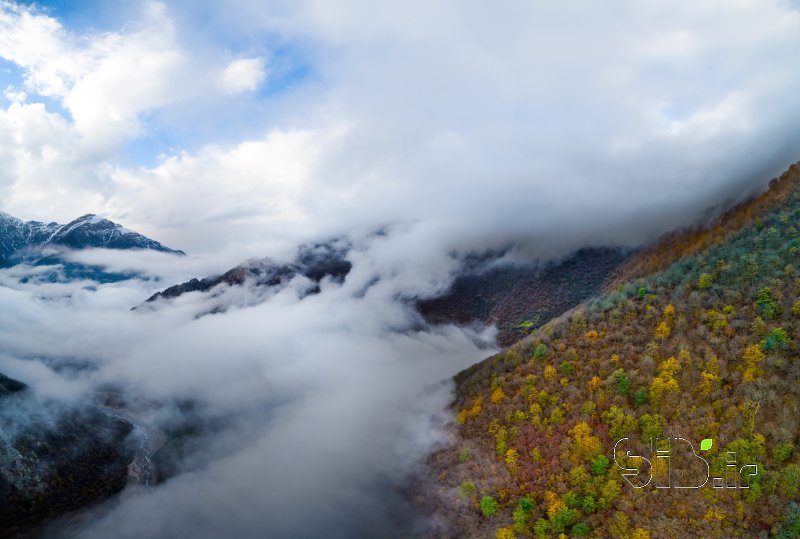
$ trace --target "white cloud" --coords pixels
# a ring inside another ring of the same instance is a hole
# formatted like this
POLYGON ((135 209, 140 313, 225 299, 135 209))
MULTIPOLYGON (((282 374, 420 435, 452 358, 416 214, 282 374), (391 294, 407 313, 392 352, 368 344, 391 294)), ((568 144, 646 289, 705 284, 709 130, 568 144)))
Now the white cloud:
POLYGON ((32 9, 5 2, 0 8, 0 56, 25 69, 25 86, 29 91, 61 100, 69 111, 81 140, 93 150, 114 147, 124 139, 140 134, 139 114, 186 96, 190 90, 184 82, 188 71, 187 61, 176 42, 174 29, 163 4, 147 3, 141 22, 129 32, 111 32, 79 37, 68 33, 56 19, 32 9))
MULTIPOLYGON (((215 93, 231 93, 244 100, 265 80, 266 55, 221 61, 213 56, 214 39, 191 55, 174 20, 177 13, 183 28, 192 23, 179 4, 150 4, 150 11, 123 30, 82 36, 71 34, 54 19, 28 9, 5 5, 0 53, 25 68, 29 103, 37 92, 59 97, 74 118, 50 133, 46 153, 27 146, 29 128, 19 122, 6 125, 6 167, 15 186, 6 186, 5 210, 27 217, 60 218, 90 211, 103 213, 179 248, 209 251, 228 249, 258 255, 280 243, 394 222, 430 220, 455 233, 442 247, 499 243, 537 236, 535 242, 548 253, 546 238, 568 230, 570 241, 555 240, 565 249, 587 242, 635 242, 682 223, 729 192, 746 194, 799 156, 800 99, 796 96, 799 16, 790 6, 779 2, 739 2, 733 7, 657 2, 644 7, 619 0, 607 6, 581 6, 582 18, 572 16, 575 6, 522 6, 508 2, 491 8, 444 2, 436 7, 412 3, 382 7, 355 1, 335 9, 316 1, 264 5, 239 1, 220 18, 248 17, 237 26, 252 32, 237 37, 254 47, 265 36, 278 35, 306 54, 316 81, 273 103, 268 98, 249 107, 264 136, 249 136, 166 156, 153 168, 114 165, 114 154, 95 149, 143 133, 142 114, 196 94, 207 115, 235 113, 212 103, 215 93), (629 226, 644 214, 652 219, 629 226)), ((55 121, 52 111, 28 109, 27 120, 37 125, 55 121)))
POLYGON ((223 92, 227 94, 235 94, 243 92, 255 90, 266 78, 265 66, 263 58, 249 58, 247 59, 238 59, 231 62, 218 76, 217 83, 223 92))
MULTIPOLYGON (((37 394, 70 401, 112 384, 128 396, 148 401, 152 413, 140 417, 149 427, 162 429, 184 420, 172 405, 190 399, 203 425, 222 424, 196 439, 201 466, 152 490, 131 490, 75 528, 60 522, 57 536, 116 537, 194 536, 199 537, 318 536, 322 529, 326 537, 374 536, 383 530, 388 511, 408 517, 386 483, 397 484, 441 434, 431 428, 430 416, 446 404, 451 386, 439 382, 490 351, 477 347, 478 335, 451 327, 421 332, 409 306, 396 301, 397 292, 429 288, 431 275, 447 273, 447 267, 416 276, 395 272, 397 261, 410 258, 424 234, 412 232, 359 242, 354 274, 343 284, 323 283, 321 294, 298 299, 299 281, 257 306, 196 318, 209 307, 199 295, 187 294, 167 308, 154 311, 129 311, 159 286, 157 282, 131 281, 89 288, 86 282, 34 284, 20 281, 20 267, 0 271, 0 300, 6 308, 0 311, 0 371, 25 380, 37 394), (93 366, 72 376, 63 367, 77 362, 93 366), (323 499, 326 510, 307 512, 308 499, 323 499)), ((95 251, 75 254, 76 259, 121 268, 165 269, 165 255, 95 251)), ((214 301, 232 301, 242 288, 221 290, 214 301)))

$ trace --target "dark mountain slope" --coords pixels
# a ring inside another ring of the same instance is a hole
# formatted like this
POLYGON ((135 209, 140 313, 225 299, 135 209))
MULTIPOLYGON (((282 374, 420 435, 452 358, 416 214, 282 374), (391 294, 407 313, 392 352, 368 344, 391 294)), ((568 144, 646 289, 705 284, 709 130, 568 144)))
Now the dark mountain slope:
POLYGON ((85 406, 65 409, 54 403, 38 400, 23 383, 0 374, 0 524, 0 537, 25 537, 39 524, 53 517, 83 508, 103 500, 122 490, 128 482, 128 463, 133 459, 133 452, 126 442, 132 426, 99 407, 85 406))
POLYGON ((505 265, 467 270, 456 278, 445 296, 418 302, 417 308, 429 323, 447 323, 468 324, 476 321, 496 325, 498 329, 497 341, 502 346, 507 346, 519 340, 546 322, 601 291, 608 278, 626 259, 627 255, 621 249, 601 248, 586 248, 579 251, 560 261, 549 263, 543 266, 527 265, 505 265))
POLYGON ((422 495, 440 525, 434 535, 445 537, 546 537, 575 536, 643 538, 652 537, 796 537, 800 524, 800 452, 794 449, 800 441, 800 272, 800 182, 796 165, 763 195, 716 221, 706 236, 702 231, 673 235, 629 261, 629 271, 661 270, 627 282, 550 322, 518 344, 458 374, 453 409, 457 416, 451 444, 430 458, 422 495), (641 455, 656 463, 654 449, 666 450, 670 461, 654 471, 643 459, 624 454, 641 455), (623 478, 621 465, 639 471, 640 476, 623 478), (736 465, 728 471, 725 462, 735 454, 736 465), (703 439, 713 439, 710 449, 700 450, 703 439), (624 438, 622 449, 614 456, 614 445, 624 438), (715 476, 728 488, 713 488, 715 476))

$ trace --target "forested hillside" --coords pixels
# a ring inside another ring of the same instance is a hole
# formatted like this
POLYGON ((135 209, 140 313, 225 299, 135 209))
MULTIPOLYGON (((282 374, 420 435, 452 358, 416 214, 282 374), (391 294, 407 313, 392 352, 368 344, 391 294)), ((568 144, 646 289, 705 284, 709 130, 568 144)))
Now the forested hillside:
POLYGON ((706 229, 670 235, 638 255, 620 271, 617 287, 552 321, 513 347, 458 374, 454 412, 457 417, 451 445, 430 458, 431 482, 423 497, 437 517, 439 536, 513 537, 798 537, 800 526, 800 450, 796 450, 800 417, 800 166, 794 164, 765 194, 730 211, 706 229), (737 474, 747 465, 758 467, 754 477, 725 476, 728 453, 735 453, 737 474), (689 441, 699 457, 679 461, 676 437, 689 441), (673 449, 672 471, 656 463, 654 450, 669 448, 673 449), (645 488, 634 488, 622 475, 622 466, 642 470, 633 482, 643 486, 652 472, 652 480, 645 488), (627 459, 621 449, 614 461, 614 443, 627 437, 624 447, 633 454, 627 459), (708 479, 701 488, 678 489, 679 484, 696 486, 708 479), (713 440, 711 448, 699 448, 705 439, 713 440), (728 488, 715 489, 715 476, 728 488), (644 461, 633 455, 647 456, 656 472, 644 461))

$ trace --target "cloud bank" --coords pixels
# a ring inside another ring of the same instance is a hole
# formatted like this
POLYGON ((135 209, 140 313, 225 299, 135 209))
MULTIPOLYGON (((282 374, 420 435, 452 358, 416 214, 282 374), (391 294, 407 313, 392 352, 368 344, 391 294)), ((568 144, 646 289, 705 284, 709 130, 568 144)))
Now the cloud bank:
POLYGON ((227 6, 202 5, 206 18, 192 17, 188 2, 150 3, 117 30, 74 33, 46 12, 3 3, 0 55, 18 68, 24 81, 8 90, 10 103, 0 114, 0 148, 5 177, 0 197, 7 211, 28 218, 48 219, 90 211, 107 215, 174 246, 196 252, 232 252, 229 261, 360 227, 423 221, 440 225, 443 250, 527 240, 540 254, 590 243, 636 243, 691 220, 711 205, 755 191, 800 155, 796 58, 800 48, 800 13, 790 1, 633 4, 622 0, 599 6, 570 2, 552 6, 507 2, 489 6, 452 1, 380 5, 356 0, 332 7, 319 1, 254 3, 238 0, 227 6), (131 140, 157 162, 141 165, 122 158, 131 140))
MULTIPOLYGON (((400 491, 429 449, 444 440, 446 417, 437 415, 448 403, 451 387, 443 381, 490 352, 491 332, 482 335, 453 327, 425 328, 409 306, 397 300, 399 294, 429 290, 447 277, 446 270, 434 275, 395 271, 402 244, 391 238, 371 236, 358 245, 351 258, 355 268, 343 284, 323 280, 320 294, 300 298, 308 283, 301 276, 254 307, 235 308, 240 293, 265 293, 240 287, 219 290, 213 302, 232 305, 225 314, 196 317, 208 311, 209 297, 190 293, 156 311, 132 311, 158 284, 135 279, 105 286, 90 282, 46 283, 23 282, 25 267, 0 270, 0 299, 6 307, 0 317, 0 371, 28 382, 37 396, 68 404, 96 401, 98 395, 113 391, 121 402, 149 404, 127 406, 127 412, 156 438, 165 438, 171 427, 190 425, 201 430, 188 441, 193 450, 179 456, 174 476, 152 489, 133 487, 94 512, 92 520, 57 522, 45 533, 66 537, 256 537, 381 536, 405 533, 424 523, 400 491), (191 403, 191 419, 186 419, 186 403, 191 403)), ((113 269, 149 269, 151 277, 174 256, 154 253, 132 258, 131 253, 96 250, 72 256, 113 269)))

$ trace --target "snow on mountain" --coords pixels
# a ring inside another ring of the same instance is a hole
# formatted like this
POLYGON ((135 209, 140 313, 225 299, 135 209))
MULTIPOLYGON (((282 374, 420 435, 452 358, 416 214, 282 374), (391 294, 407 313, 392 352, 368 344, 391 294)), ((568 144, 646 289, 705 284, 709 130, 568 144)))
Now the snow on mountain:
POLYGON ((84 215, 64 225, 53 222, 45 223, 34 221, 26 222, 0 211, 0 266, 13 265, 21 253, 50 246, 61 246, 73 249, 96 248, 121 249, 148 249, 179 254, 183 254, 182 251, 173 250, 153 240, 111 221, 92 214, 84 215))

